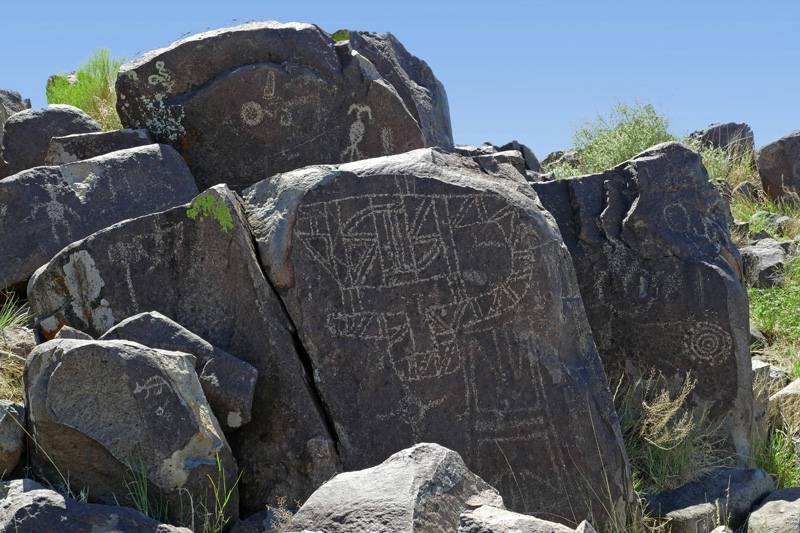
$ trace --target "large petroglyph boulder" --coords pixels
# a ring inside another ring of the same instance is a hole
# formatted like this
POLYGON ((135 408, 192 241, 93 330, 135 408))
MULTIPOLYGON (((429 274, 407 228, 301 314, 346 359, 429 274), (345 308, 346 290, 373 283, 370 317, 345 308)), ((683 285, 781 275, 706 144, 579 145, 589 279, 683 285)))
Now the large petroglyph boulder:
POLYGON ((313 365, 314 384, 335 427, 342 462, 347 471, 375 465, 399 449, 421 441, 437 442, 460 453, 471 470, 499 489, 510 506, 579 522, 591 506, 599 517, 601 505, 613 512, 623 511, 632 494, 627 462, 605 377, 585 316, 569 258, 553 220, 542 208, 528 184, 487 175, 473 159, 424 148, 405 154, 335 166, 311 167, 273 177, 245 190, 246 209, 267 273, 283 300, 313 365), (590 487, 607 486, 611 492, 601 503, 590 487), (512 465, 521 489, 515 485, 508 464, 512 465))
POLYGON ((26 282, 38 267, 43 265, 65 246, 98 230, 123 220, 159 211, 190 201, 198 192, 194 181, 184 162, 173 149, 165 145, 154 145, 121 151, 96 158, 59 167, 40 167, 21 172, 0 182, 0 234, 6 237, 3 243, 3 259, 0 263, 0 287, 14 286, 26 282))
POLYGON ((9 174, 14 174, 23 170, 44 165, 50 141, 54 137, 76 134, 102 131, 101 126, 87 114, 76 107, 57 104, 37 111, 27 110, 16 113, 7 120, 4 127, 5 131, 2 140, 2 156, 9 166, 9 174))
MULTIPOLYGON (((233 488, 238 476, 237 464, 218 424, 206 401, 194 369, 194 355, 158 350, 127 341, 90 341, 65 339, 46 342, 33 350, 26 365, 24 378, 29 431, 37 446, 30 446, 30 460, 34 469, 50 480, 68 478, 73 491, 87 488, 92 501, 113 504, 119 502, 134 506, 127 485, 134 476, 146 480, 164 500, 172 520, 181 519, 181 509, 202 502, 209 509, 214 509, 212 481, 233 488)), ((234 521, 238 516, 238 489, 234 488, 225 514, 234 521)))
POLYGON ((710 422, 719 426, 729 445, 745 461, 749 448, 752 399, 748 305, 747 295, 741 283, 741 260, 727 230, 725 201, 710 181, 699 155, 678 143, 666 143, 652 148, 613 169, 600 174, 533 185, 543 205, 554 215, 571 255, 591 328, 610 382, 615 385, 625 376, 629 384, 652 369, 662 372, 675 392, 681 387, 688 374, 697 382, 691 397, 691 406, 708 412, 710 422))
POLYGON ((49 489, 30 479, 23 479, 0 483, 0 531, 10 533, 38 533, 47 532, 70 533, 102 532, 125 533, 191 533, 190 529, 162 524, 133 509, 123 507, 79 502, 49 489))
POLYGON ((156 140, 174 146, 188 162, 201 190, 222 181, 238 191, 270 175, 317 163, 336 163, 403 152, 437 142, 451 148, 449 115, 443 89, 424 63, 409 55, 392 37, 362 35, 365 51, 383 58, 378 68, 348 41, 338 42, 312 24, 263 22, 199 34, 147 54, 121 67, 117 82, 117 109, 125 127, 148 129, 156 140))
POLYGON ((52 336, 61 324, 68 324, 98 337, 125 318, 149 311, 158 311, 215 346, 253 365, 258 371, 251 422, 228 437, 243 474, 239 489, 243 508, 256 512, 279 497, 303 501, 337 471, 334 447, 322 413, 311 394, 310 377, 298 355, 291 325, 283 310, 282 305, 270 287, 255 256, 252 239, 236 196, 223 185, 202 193, 193 203, 201 212, 190 210, 188 205, 121 223, 66 247, 33 277, 29 286, 29 302, 45 333, 52 336))
POLYGON ((383 533, 453 533, 458 530, 460 516, 463 512, 485 505, 503 507, 502 499, 496 490, 469 470, 460 456, 455 452, 436 444, 422 443, 396 453, 377 466, 359 471, 339 474, 316 491, 303 505, 283 531, 287 533, 309 531, 321 533, 359 533, 378 530, 383 533))
POLYGON ((800 193, 800 130, 796 130, 773 142, 758 148, 755 153, 755 161, 763 188, 772 199, 776 199, 788 192, 800 193))
POLYGON ((158 312, 147 312, 125 319, 102 335, 98 340, 128 340, 154 348, 189 353, 196 357, 195 367, 205 395, 223 430, 227 432, 239 428, 250 421, 255 387, 258 372, 252 365, 235 357, 215 346, 158 312))

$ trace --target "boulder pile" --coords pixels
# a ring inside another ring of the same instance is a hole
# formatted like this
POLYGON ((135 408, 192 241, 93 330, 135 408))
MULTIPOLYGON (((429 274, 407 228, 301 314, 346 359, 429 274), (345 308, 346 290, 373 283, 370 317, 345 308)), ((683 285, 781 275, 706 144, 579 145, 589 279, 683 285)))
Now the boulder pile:
MULTIPOLYGON (((653 501, 653 514, 706 530, 726 482, 738 525, 774 486, 763 471, 748 469, 754 406, 746 283, 768 283, 775 263, 795 251, 764 244, 740 255, 730 236, 730 210, 696 154, 680 143, 661 144, 604 173, 555 182, 525 144, 454 146, 445 89, 428 66, 389 34, 337 32, 337 40, 312 24, 255 23, 196 35, 123 65, 117 81, 118 109, 125 130, 106 132, 81 111, 65 105, 26 111, 18 94, 0 90, 0 233, 6 236, 0 258, 0 289, 27 296, 36 338, 20 349, 0 344, 0 350, 24 361, 24 404, 0 403, 0 531, 188 531, 180 526, 228 531, 414 532, 600 531, 638 522, 640 511, 611 389, 657 371, 675 393, 691 376, 697 381, 689 406, 705 414, 738 467, 653 501), (268 507, 279 501, 304 502, 291 521, 268 507), (40 484, 21 475, 20 456, 40 484), (133 507, 174 525, 167 526, 127 508, 133 507)), ((792 164, 800 168, 790 136, 756 153, 759 169, 778 169, 781 195, 790 189, 792 164)), ((749 130, 730 123, 697 133, 701 141, 738 150, 749 130)))

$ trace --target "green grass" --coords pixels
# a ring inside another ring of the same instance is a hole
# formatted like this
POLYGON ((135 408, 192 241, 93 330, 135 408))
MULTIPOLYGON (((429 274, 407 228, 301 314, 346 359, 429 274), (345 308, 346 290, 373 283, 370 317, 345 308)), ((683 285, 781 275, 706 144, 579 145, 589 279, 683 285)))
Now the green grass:
MULTIPOLYGON (((185 489, 181 489, 181 507, 176 525, 189 528, 199 533, 220 533, 226 529, 229 521, 230 501, 242 475, 241 471, 232 487, 228 488, 224 469, 218 453, 216 457, 217 473, 216 482, 209 474, 210 498, 208 492, 196 501, 194 496, 185 489), (188 504, 184 506, 183 494, 188 498, 188 504)), ((155 495, 150 492, 145 465, 140 457, 138 465, 127 464, 128 471, 125 482, 129 497, 138 511, 147 516, 164 523, 169 523, 169 509, 162 494, 155 495)))
POLYGON ((48 85, 46 95, 49 104, 68 104, 82 109, 99 123, 105 131, 120 129, 121 125, 115 106, 116 102, 115 81, 120 67, 124 63, 124 59, 112 58, 109 51, 103 48, 98 48, 85 63, 81 64, 76 73, 77 83, 73 85, 69 83, 66 74, 54 76, 53 82, 48 85))
POLYGON ((3 299, 3 303, 0 307, 0 399, 9 399, 19 403, 23 402, 23 387, 22 383, 25 359, 13 353, 6 347, 3 334, 5 329, 9 327, 24 326, 28 321, 30 313, 26 305, 21 304, 18 298, 12 294, 6 294, 0 293, 0 299, 3 299))

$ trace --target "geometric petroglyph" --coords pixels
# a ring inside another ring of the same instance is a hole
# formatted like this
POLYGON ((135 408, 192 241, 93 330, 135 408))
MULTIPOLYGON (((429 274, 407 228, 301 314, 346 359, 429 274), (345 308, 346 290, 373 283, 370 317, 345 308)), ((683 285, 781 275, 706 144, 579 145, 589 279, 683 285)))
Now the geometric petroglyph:
MULTIPOLYGON (((314 261, 338 287, 341 298, 327 313, 327 329, 333 336, 354 338, 378 344, 401 379, 412 381, 439 377, 459 371, 462 367, 457 344, 466 338, 481 333, 490 336, 497 354, 513 352, 504 336, 495 331, 498 319, 513 315, 515 308, 532 287, 534 239, 519 221, 517 210, 493 194, 426 194, 393 192, 389 194, 367 194, 302 205, 296 219, 295 236, 314 261), (395 294, 393 303, 385 300, 395 294)), ((517 362, 499 366, 519 379, 527 372, 517 362)))
POLYGON ((684 340, 684 349, 692 355, 700 360, 712 363, 721 360, 727 360, 732 352, 733 341, 731 335, 721 327, 716 324, 708 322, 690 323, 686 330, 684 340))

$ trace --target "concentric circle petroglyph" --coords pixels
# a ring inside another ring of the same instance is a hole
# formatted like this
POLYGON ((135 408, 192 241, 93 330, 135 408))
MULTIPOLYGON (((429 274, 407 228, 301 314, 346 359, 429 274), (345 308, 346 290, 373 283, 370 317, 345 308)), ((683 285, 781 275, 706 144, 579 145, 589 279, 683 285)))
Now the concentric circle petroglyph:
POLYGON ((684 345, 685 349, 692 355, 704 361, 714 361, 721 358, 732 350, 732 339, 731 335, 718 325, 707 322, 700 322, 690 326, 687 330, 684 345))

